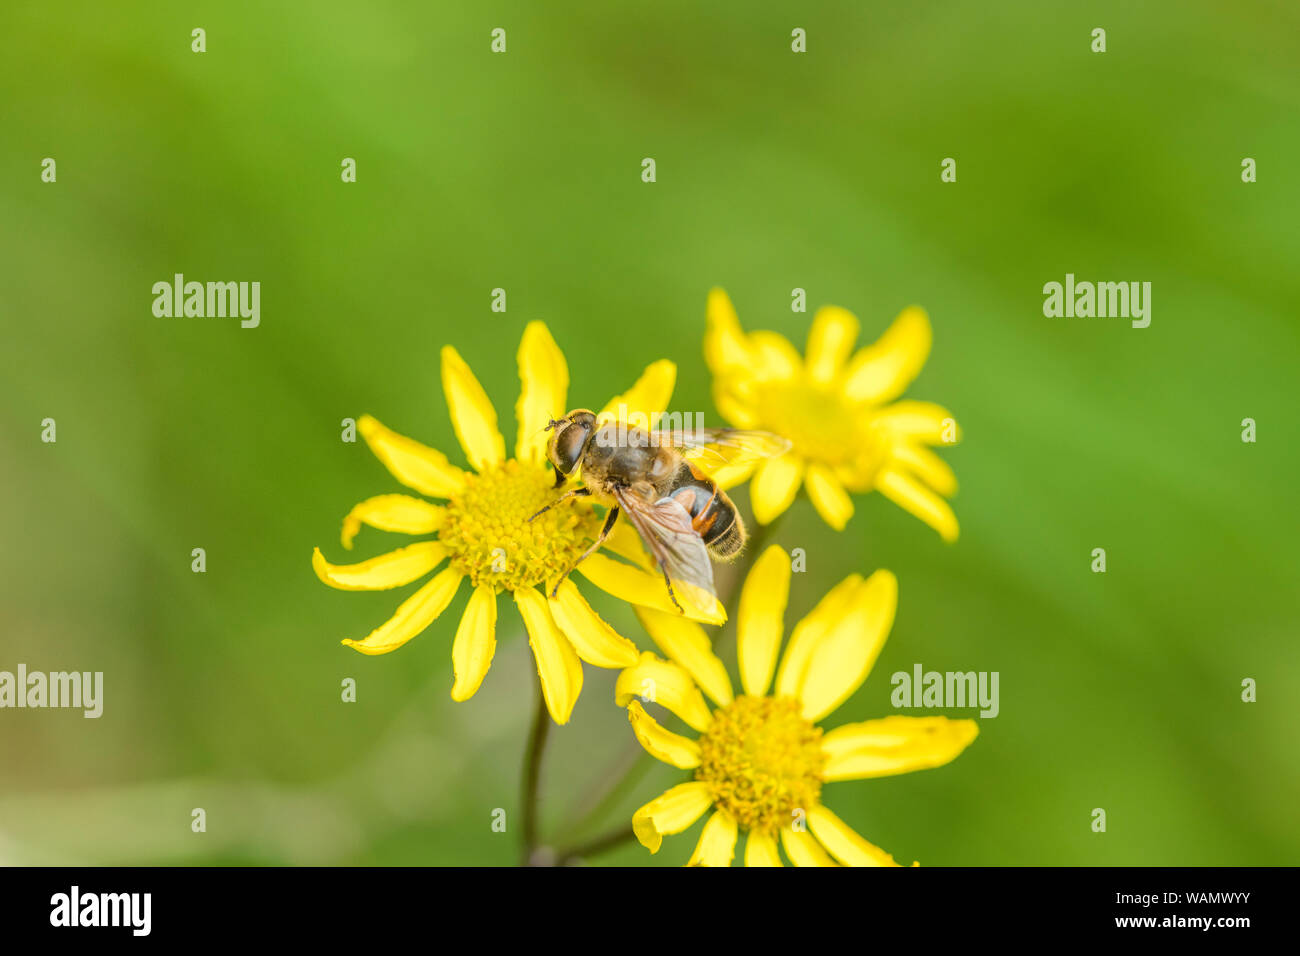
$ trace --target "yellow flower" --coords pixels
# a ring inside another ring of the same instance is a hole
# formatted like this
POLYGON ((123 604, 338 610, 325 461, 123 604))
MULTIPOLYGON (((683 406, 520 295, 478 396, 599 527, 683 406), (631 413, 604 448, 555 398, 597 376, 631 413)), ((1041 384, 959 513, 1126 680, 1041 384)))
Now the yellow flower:
POLYGON ((652 609, 636 612, 670 662, 645 652, 616 682, 616 703, 626 707, 635 735, 646 750, 660 761, 694 772, 694 780, 673 787, 634 813, 634 834, 653 854, 666 834, 682 833, 713 807, 690 861, 691 865, 730 866, 740 830, 747 833, 744 858, 746 866, 781 866, 777 839, 795 866, 898 866, 889 854, 863 839, 820 801, 824 783, 892 775, 943 765, 958 756, 979 732, 975 721, 894 716, 847 725, 825 732, 817 725, 863 684, 890 631, 896 609, 897 583, 891 572, 880 570, 865 580, 853 574, 830 591, 794 628, 778 668, 791 571, 790 558, 779 546, 768 547, 744 583, 737 621, 739 670, 744 694, 736 696, 724 665, 712 652, 704 631, 693 623, 652 609), (652 699, 700 733, 696 740, 661 727, 641 704, 652 699))
POLYGON ((771 331, 744 332, 726 293, 714 288, 708 297, 705 357, 714 376, 714 395, 720 414, 736 427, 769 429, 793 441, 788 454, 742 468, 722 468, 714 477, 728 488, 752 476, 751 493, 755 519, 766 525, 787 509, 803 483, 818 513, 831 527, 842 531, 855 509, 849 493, 877 490, 952 541, 958 537, 958 522, 946 500, 958 486, 951 468, 927 446, 954 443, 960 434, 948 410, 929 402, 896 401, 920 370, 929 354, 932 332, 926 313, 916 306, 905 309, 877 342, 852 352, 860 328, 856 317, 840 307, 825 307, 816 312, 802 358, 787 338, 771 331))
MULTIPOLYGON (((385 494, 362 501, 342 521, 342 544, 348 550, 363 525, 391 532, 434 536, 355 565, 332 565, 315 549, 312 566, 325 584, 344 590, 381 590, 405 586, 445 566, 399 606, 394 616, 363 639, 342 641, 363 654, 383 654, 397 649, 425 630, 448 606, 465 578, 473 588, 451 646, 456 681, 451 693, 458 702, 472 697, 485 677, 494 654, 498 593, 510 591, 528 632, 548 710, 557 724, 567 722, 584 681, 580 660, 605 668, 625 667, 637 661, 638 649, 592 610, 571 579, 566 579, 551 598, 552 586, 599 534, 601 519, 588 503, 576 498, 549 510, 530 523, 528 519, 558 497, 546 456, 547 420, 565 413, 569 374, 565 359, 544 323, 533 322, 525 329, 518 352, 521 391, 516 405, 517 437, 514 459, 507 459, 495 409, 467 364, 451 345, 441 351, 442 382, 455 432, 473 472, 456 467, 442 453, 390 430, 368 415, 357 424, 369 447, 398 481, 440 504, 403 494, 385 494)), ((673 611, 662 577, 648 571, 648 559, 634 532, 620 522, 605 547, 633 563, 624 563, 597 551, 576 567, 592 584, 628 602, 673 611)), ((665 359, 651 364, 630 390, 612 400, 601 416, 614 417, 620 408, 650 416, 663 412, 675 383, 675 365, 665 359)), ((702 619, 719 624, 724 616, 719 605, 702 619)))

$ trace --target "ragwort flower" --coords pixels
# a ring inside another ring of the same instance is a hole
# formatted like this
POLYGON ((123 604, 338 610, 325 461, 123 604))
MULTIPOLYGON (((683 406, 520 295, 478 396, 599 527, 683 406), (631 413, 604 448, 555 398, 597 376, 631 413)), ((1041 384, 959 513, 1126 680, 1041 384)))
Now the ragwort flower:
MULTIPOLYGON (((464 580, 473 588, 453 639, 454 700, 465 701, 478 690, 494 655, 498 593, 510 592, 527 629, 548 710, 557 724, 567 722, 583 683, 582 661, 608 669, 635 663, 638 649, 593 611, 570 578, 550 597, 553 586, 598 535, 602 518, 580 498, 528 520, 557 497, 547 459, 545 425, 566 410, 568 375, 565 359, 544 323, 534 321, 526 327, 517 353, 521 390, 516 406, 517 436, 514 459, 507 459, 495 409, 474 374, 452 346, 444 347, 441 357, 442 382, 456 436, 473 470, 462 470, 437 451, 389 429, 370 416, 362 416, 357 427, 373 452, 399 482, 442 504, 402 494, 385 494, 362 501, 342 520, 342 544, 348 550, 363 525, 391 532, 430 537, 355 565, 333 565, 316 548, 312 565, 322 582, 342 590, 380 590, 405 586, 446 565, 401 604, 391 618, 363 639, 342 641, 364 654, 393 652, 426 629, 448 606, 464 580)), ((646 569, 646 555, 633 531, 620 524, 604 546, 631 564, 597 551, 575 569, 596 586, 628 602, 673 611, 663 580, 646 569)), ((675 364, 663 359, 650 365, 631 389, 608 404, 601 417, 617 417, 619 409, 652 417, 666 409, 675 381, 675 364)), ((724 618, 719 605, 702 618, 717 624, 724 618)))
POLYGON ((825 732, 817 724, 846 700, 863 684, 890 631, 896 607, 897 581, 889 571, 878 571, 866 580, 853 574, 831 590, 794 628, 778 668, 791 570, 789 556, 777 545, 763 552, 744 584, 737 621, 739 670, 744 694, 736 696, 724 665, 713 653, 701 627, 679 617, 641 608, 637 613, 670 662, 648 653, 618 676, 616 702, 626 707, 635 735, 649 753, 665 763, 694 772, 694 780, 675 786, 637 810, 633 818, 634 835, 653 853, 659 850, 664 835, 683 832, 712 808, 689 864, 729 866, 740 831, 747 832, 744 860, 748 866, 781 866, 778 841, 795 866, 898 866, 890 855, 861 837, 822 803, 822 786, 833 782, 898 774, 942 765, 957 757, 979 732, 975 720, 894 716, 850 724, 825 732), (643 708, 642 699, 654 700, 700 734, 694 740, 664 728, 643 708))
POLYGON ((737 427, 767 429, 790 439, 794 447, 786 454, 743 469, 720 469, 715 478, 729 487, 752 476, 751 494, 755 519, 767 525, 788 508, 802 484, 819 514, 833 529, 842 530, 855 510, 849 493, 877 490, 952 541, 958 537, 958 522, 946 500, 958 486, 951 468, 927 446, 954 443, 960 436, 949 411, 931 402, 896 401, 920 370, 929 354, 932 332, 926 313, 916 306, 905 309, 877 342, 853 352, 859 329, 858 319, 840 307, 824 307, 815 314, 803 357, 785 337, 769 330, 744 333, 728 296, 720 289, 713 289, 708 299, 705 356, 714 377, 714 399, 722 417, 737 427))

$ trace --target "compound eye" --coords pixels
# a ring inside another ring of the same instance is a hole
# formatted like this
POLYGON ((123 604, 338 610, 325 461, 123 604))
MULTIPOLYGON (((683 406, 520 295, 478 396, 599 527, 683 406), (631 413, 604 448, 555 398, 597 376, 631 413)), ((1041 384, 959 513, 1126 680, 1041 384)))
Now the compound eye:
POLYGON ((571 423, 559 429, 554 439, 554 453, 552 457, 553 463, 563 474, 569 474, 578 466, 590 432, 589 426, 571 423))

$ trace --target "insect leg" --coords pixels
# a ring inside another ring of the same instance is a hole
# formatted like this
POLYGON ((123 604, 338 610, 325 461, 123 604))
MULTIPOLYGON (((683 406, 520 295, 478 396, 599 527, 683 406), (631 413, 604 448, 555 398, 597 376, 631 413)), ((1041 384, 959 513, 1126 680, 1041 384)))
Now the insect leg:
POLYGON ((678 601, 672 586, 670 578, 667 569, 667 561, 662 559, 659 563, 670 598, 680 613, 685 614, 684 609, 678 601))
POLYGON ((592 495, 590 488, 582 487, 568 492, 558 498, 553 502, 544 507, 527 519, 530 522, 555 506, 568 499, 574 497, 584 497, 592 495))
POLYGON ((567 569, 557 582, 551 593, 551 597, 555 597, 559 586, 579 564, 597 550, 603 543, 611 532, 619 515, 619 508, 615 506, 609 510, 601 531, 594 543, 567 569))

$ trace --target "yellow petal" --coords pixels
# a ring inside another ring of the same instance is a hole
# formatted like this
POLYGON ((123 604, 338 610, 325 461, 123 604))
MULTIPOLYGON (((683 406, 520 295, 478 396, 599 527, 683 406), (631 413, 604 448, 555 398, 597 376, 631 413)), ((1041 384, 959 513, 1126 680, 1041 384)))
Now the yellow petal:
POLYGON ((363 415, 358 422, 358 428, 371 450, 397 480, 405 485, 430 497, 445 498, 453 496, 463 489, 465 477, 462 470, 452 465, 442 453, 389 429, 369 415, 363 415))
POLYGON ((733 859, 738 833, 737 822, 725 812, 716 811, 706 823, 696 847, 687 866, 729 867, 733 859))
POLYGON ((755 563, 743 585, 737 620, 739 666, 742 685, 747 696, 764 697, 770 685, 784 631, 784 615, 788 599, 791 571, 790 557, 779 545, 768 547, 755 563))
POLYGON ((529 642, 534 655, 545 700, 553 720, 558 724, 567 723, 581 691, 583 674, 581 662, 573 648, 553 620, 546 599, 535 588, 520 588, 512 593, 529 635, 529 642))
POLYGON ((636 383, 626 392, 613 398, 599 414, 598 418, 615 418, 643 428, 652 428, 660 414, 667 409, 675 385, 676 367, 673 362, 665 359, 654 362, 646 368, 636 383))
POLYGON ((569 376, 565 358, 545 324, 535 320, 526 325, 518 350, 517 359, 521 388, 516 407, 517 434, 516 459, 541 466, 546 464, 548 436, 545 428, 549 420, 565 416, 569 376))
POLYGON ((790 826, 781 827, 781 841, 787 855, 795 867, 833 867, 837 865, 825 852, 812 835, 805 831, 796 831, 790 826))
POLYGON ((857 690, 865 680, 887 638, 894 619, 897 603, 897 580, 891 572, 881 569, 866 580, 854 594, 847 610, 839 622, 827 630, 815 645, 797 695, 802 703, 802 713, 806 719, 815 722, 832 711, 857 690))
POLYGON ((745 867, 783 867, 778 851, 776 839, 769 833, 756 830, 750 830, 747 837, 744 861, 745 867))
POLYGON ((355 506, 343 520, 342 531, 342 544, 345 549, 351 549, 353 541, 363 524, 385 531, 408 534, 431 534, 441 527, 445 514, 443 507, 402 494, 387 494, 366 499, 355 506))
POLYGON ((709 727, 712 717, 704 698, 685 670, 674 663, 661 660, 651 653, 644 652, 637 663, 621 672, 616 680, 615 704, 626 707, 635 699, 663 706, 696 730, 702 732, 709 727))
POLYGON ((853 574, 846 577, 827 593, 811 612, 799 621, 794 627, 777 675, 776 686, 776 696, 796 696, 816 644, 831 626, 839 622, 862 581, 861 575, 853 574))
POLYGON ((749 346, 733 306, 725 292, 718 287, 709 292, 706 310, 707 329, 704 344, 705 361, 714 375, 720 375, 733 368, 747 369, 751 362, 749 346))
POLYGON ((751 478, 760 459, 751 459, 725 464, 709 469, 709 474, 720 489, 727 490, 739 486, 751 478))
POLYGON ((813 505, 826 523, 837 531, 843 530, 854 511, 854 504, 841 482, 829 468, 822 464, 810 463, 804 477, 805 485, 813 505))
POLYGON ((312 560, 313 568, 321 581, 335 588, 343 590, 384 590, 404 586, 429 573, 447 556, 444 546, 435 541, 422 541, 356 564, 346 565, 333 565, 325 560, 319 548, 314 549, 312 560))
POLYGON ((602 547, 646 570, 652 570, 652 561, 639 535, 629 521, 617 521, 602 547))
POLYGON ((639 653, 635 645, 620 635, 591 608, 570 579, 565 579, 559 586, 556 597, 548 599, 552 617, 582 660, 599 667, 608 668, 625 668, 638 662, 639 653))
POLYGON ((813 381, 824 384, 832 382, 842 370, 852 350, 859 331, 859 322, 852 313, 842 308, 833 306, 820 308, 815 315, 808 337, 805 361, 808 375, 813 381))
POLYGON ((750 334, 749 343, 754 356, 754 375, 763 380, 788 380, 797 378, 802 374, 803 362, 798 352, 788 339, 778 333, 761 330, 750 334))
POLYGON ((958 489, 957 479, 951 467, 930 449, 907 442, 901 442, 891 448, 890 454, 899 471, 908 470, 912 472, 938 494, 947 497, 954 495, 958 489))
POLYGON ((715 376, 712 389, 715 404, 722 418, 737 428, 748 429, 756 429, 762 427, 762 419, 755 405, 757 399, 754 386, 755 380, 736 370, 724 374, 715 376))
POLYGON ((928 489, 913 478, 888 467, 879 473, 876 480, 877 489, 886 497, 936 530, 946 542, 955 542, 959 535, 959 527, 956 517, 946 500, 928 489))
POLYGON ((778 457, 766 459, 757 465, 750 487, 751 500, 755 519, 761 524, 769 524, 785 511, 793 501, 798 490, 803 472, 803 461, 791 450, 778 457))
POLYGON ((883 404, 903 393, 922 368, 929 354, 932 338, 930 323, 924 310, 913 306, 904 309, 878 341, 862 349, 851 359, 847 368, 844 389, 846 397, 851 401, 883 404))
POLYGON ((460 621, 453 646, 452 653, 455 681, 451 694, 454 701, 465 701, 476 693, 488 671, 495 652, 495 631, 497 612, 496 593, 491 587, 477 586, 472 593, 460 621))
POLYGON ((505 459, 504 439, 499 430, 496 412, 478 380, 454 347, 447 345, 441 350, 442 382, 454 430, 470 464, 481 472, 505 459))
POLYGON ((808 823, 813 835, 842 865, 850 867, 895 867, 899 865, 892 856, 864 839, 824 806, 818 805, 809 812, 808 823))
POLYGON ((638 700, 633 699, 628 706, 628 715, 636 737, 646 751, 656 759, 682 769, 693 769, 701 763, 700 748, 696 741, 667 730, 658 724, 644 709, 638 700))
POLYGON ((901 401, 875 412, 870 419, 872 427, 887 433, 893 441, 911 440, 933 445, 954 444, 960 441, 962 433, 951 412, 947 409, 934 403, 917 401, 901 401))
POLYGON ((713 652, 709 636, 699 625, 686 619, 676 612, 663 612, 637 606, 634 610, 648 633, 663 653, 687 672, 697 686, 717 704, 724 706, 733 702, 733 690, 724 664, 713 652))
POLYGON ((422 632, 442 613, 453 598, 463 575, 453 568, 447 568, 435 576, 399 606, 393 617, 362 640, 343 639, 342 643, 368 655, 385 654, 397 649, 422 632))
MULTIPOLYGON (((599 588, 630 604, 659 609, 678 616, 683 616, 673 604, 662 575, 637 568, 597 552, 580 563, 576 569, 599 588)), ((722 624, 726 618, 722 605, 714 598, 711 608, 696 608, 694 602, 683 601, 687 618, 711 624, 722 624)))
POLYGON ((639 842, 653 853, 659 852, 663 836, 681 832, 693 825, 713 803, 705 783, 693 781, 673 787, 660 796, 638 809, 633 816, 633 830, 639 842))
POLYGON ((822 750, 827 759, 822 776, 827 781, 857 779, 895 775, 944 765, 957 757, 978 735, 978 724, 975 720, 938 717, 890 717, 845 725, 823 735, 822 750))

